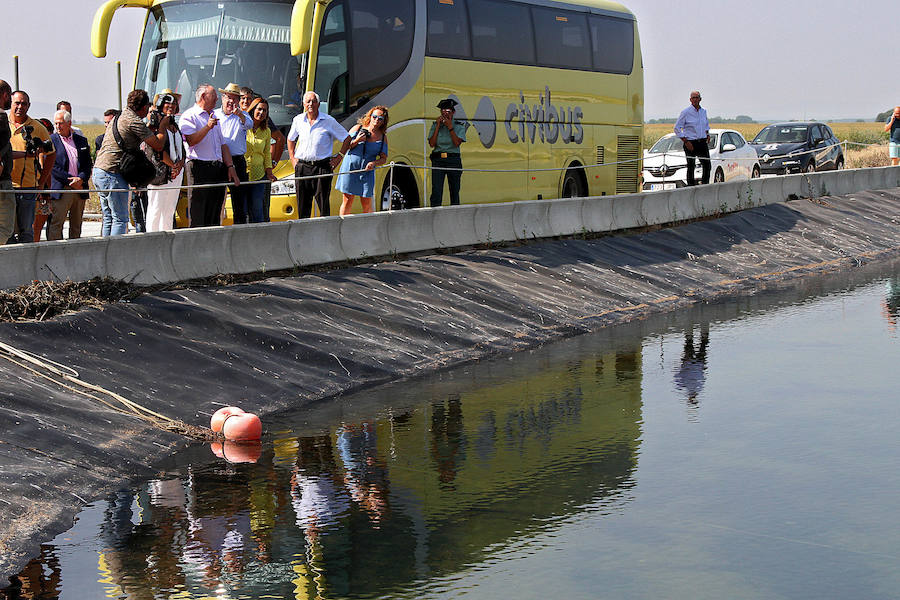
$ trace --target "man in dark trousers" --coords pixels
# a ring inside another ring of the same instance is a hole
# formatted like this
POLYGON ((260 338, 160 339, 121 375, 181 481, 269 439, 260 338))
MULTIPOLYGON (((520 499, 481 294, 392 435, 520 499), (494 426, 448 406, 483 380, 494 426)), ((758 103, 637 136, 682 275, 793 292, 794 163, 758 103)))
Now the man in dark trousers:
POLYGON ((333 170, 339 164, 349 148, 351 139, 349 133, 330 115, 319 112, 320 98, 315 92, 309 91, 303 97, 304 112, 294 117, 287 139, 288 151, 297 177, 319 176, 314 178, 297 180, 296 184, 299 218, 307 218, 311 216, 312 200, 315 199, 322 216, 330 216, 330 204, 329 199, 333 170), (338 155, 333 155, 333 145, 335 141, 342 141, 342 146, 338 155))
POLYGON ((700 107, 701 96, 699 91, 692 91, 690 95, 690 105, 681 112, 674 127, 675 134, 682 140, 685 152, 687 164, 687 182, 690 187, 696 185, 694 173, 695 159, 700 159, 702 172, 702 184, 708 184, 710 180, 710 174, 711 166, 709 156, 709 124, 706 110, 700 107))
POLYGON ((51 190, 59 190, 51 193, 52 212, 48 236, 48 240, 62 240, 65 220, 69 218, 69 239, 81 238, 82 220, 92 165, 89 143, 85 137, 75 132, 71 124, 71 114, 65 110, 58 110, 54 116, 55 133, 50 136, 56 150, 56 155, 51 174, 51 190))

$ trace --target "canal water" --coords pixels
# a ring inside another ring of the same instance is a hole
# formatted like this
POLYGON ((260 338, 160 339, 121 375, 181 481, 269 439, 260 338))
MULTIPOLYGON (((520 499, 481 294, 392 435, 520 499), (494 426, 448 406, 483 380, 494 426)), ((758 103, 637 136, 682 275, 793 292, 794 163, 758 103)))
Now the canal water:
POLYGON ((81 512, 73 529, 49 542, 20 575, 23 598, 285 598, 506 598, 529 599, 662 598, 896 598, 900 585, 900 271, 896 262, 847 275, 805 280, 796 287, 620 326, 536 349, 358 393, 266 420, 268 432, 260 449, 195 446, 160 466, 159 479, 117 493, 81 512))

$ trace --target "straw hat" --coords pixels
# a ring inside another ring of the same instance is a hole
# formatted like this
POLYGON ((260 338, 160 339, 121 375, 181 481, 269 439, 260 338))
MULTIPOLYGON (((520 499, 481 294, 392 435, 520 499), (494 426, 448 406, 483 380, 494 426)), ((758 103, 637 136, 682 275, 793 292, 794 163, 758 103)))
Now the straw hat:
POLYGON ((173 95, 180 105, 182 95, 175 92, 169 88, 164 89, 155 95, 152 104, 153 106, 157 106, 160 98, 166 95, 173 95))
POLYGON ((241 92, 240 91, 240 87, 235 83, 229 83, 224 89, 219 87, 218 91, 223 94, 226 94, 240 96, 241 92))

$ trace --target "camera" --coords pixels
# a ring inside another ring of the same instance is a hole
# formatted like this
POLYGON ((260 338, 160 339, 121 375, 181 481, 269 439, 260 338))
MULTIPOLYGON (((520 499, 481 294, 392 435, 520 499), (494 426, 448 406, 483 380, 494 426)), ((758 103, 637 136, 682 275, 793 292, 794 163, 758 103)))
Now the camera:
POLYGON ((175 103, 176 101, 175 97, 171 94, 165 94, 161 96, 156 106, 158 111, 162 111, 163 107, 166 103, 175 103))
POLYGON ((25 142, 25 151, 26 155, 36 155, 41 152, 49 152, 53 150, 53 143, 49 140, 45 141, 38 138, 34 138, 32 134, 35 128, 31 125, 27 125, 22 128, 21 136, 22 135, 25 142))
POLYGON ((158 129, 163 116, 159 110, 155 110, 149 112, 147 119, 147 126, 150 130, 155 131, 158 129))

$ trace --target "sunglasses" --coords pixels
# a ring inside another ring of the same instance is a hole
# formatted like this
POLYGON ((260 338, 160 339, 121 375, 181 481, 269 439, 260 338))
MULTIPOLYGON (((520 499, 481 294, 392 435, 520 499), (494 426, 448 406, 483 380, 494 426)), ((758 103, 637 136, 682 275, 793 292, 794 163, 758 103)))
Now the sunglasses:
POLYGON ((378 120, 382 121, 386 118, 384 116, 380 115, 372 115, 371 119, 372 118, 374 120, 378 120))

